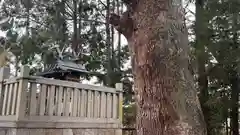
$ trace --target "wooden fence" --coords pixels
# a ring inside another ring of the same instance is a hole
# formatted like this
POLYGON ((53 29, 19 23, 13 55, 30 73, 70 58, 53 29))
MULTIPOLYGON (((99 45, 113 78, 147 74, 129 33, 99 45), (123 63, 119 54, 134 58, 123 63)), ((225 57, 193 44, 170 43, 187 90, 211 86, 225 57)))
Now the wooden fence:
POLYGON ((116 84, 116 88, 112 88, 97 86, 87 85, 75 82, 65 81, 58 80, 34 76, 29 76, 29 69, 27 66, 23 66, 19 77, 9 78, 9 68, 1 68, 0 73, 0 127, 44 127, 65 128, 69 127, 94 128, 104 127, 113 128, 117 128, 121 127, 122 119, 122 84, 116 84))

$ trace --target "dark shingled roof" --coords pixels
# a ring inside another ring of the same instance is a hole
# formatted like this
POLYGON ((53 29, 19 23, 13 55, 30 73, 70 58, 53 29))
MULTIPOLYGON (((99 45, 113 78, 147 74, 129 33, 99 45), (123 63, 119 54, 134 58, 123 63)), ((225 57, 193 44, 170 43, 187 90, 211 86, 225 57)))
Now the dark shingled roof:
POLYGON ((71 61, 67 61, 57 60, 56 63, 52 64, 42 72, 41 72, 36 75, 40 76, 49 77, 54 77, 54 76, 62 74, 69 73, 80 76, 82 74, 89 74, 89 73, 84 66, 84 65, 74 63, 76 62, 71 61))

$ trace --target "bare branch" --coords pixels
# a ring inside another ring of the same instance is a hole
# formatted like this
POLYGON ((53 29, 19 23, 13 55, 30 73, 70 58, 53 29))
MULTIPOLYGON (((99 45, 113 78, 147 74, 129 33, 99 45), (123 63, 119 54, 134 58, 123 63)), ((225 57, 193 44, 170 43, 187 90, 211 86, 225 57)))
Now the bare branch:
POLYGON ((100 0, 98 1, 106 8, 108 7, 100 0))
POLYGON ((188 12, 192 14, 193 15, 195 15, 195 13, 188 8, 184 8, 186 9, 189 10, 185 12, 187 13, 188 12))
POLYGON ((127 11, 125 12, 120 16, 114 13, 110 15, 110 16, 109 20, 108 20, 110 24, 112 24, 117 31, 125 36, 127 39, 131 37, 133 32, 136 30, 134 26, 134 22, 133 21, 132 16, 134 13, 135 7, 136 9, 138 2, 139 4, 139 0, 123 0, 123 2, 127 7, 127 11))
MULTIPOLYGON (((88 19, 84 19, 81 21, 88 22, 93 22, 101 24, 106 24, 106 22, 95 20, 88 19)), ((66 18, 66 20, 72 21, 74 19, 70 18, 66 18)), ((79 18, 78 19, 79 21, 79 18)))

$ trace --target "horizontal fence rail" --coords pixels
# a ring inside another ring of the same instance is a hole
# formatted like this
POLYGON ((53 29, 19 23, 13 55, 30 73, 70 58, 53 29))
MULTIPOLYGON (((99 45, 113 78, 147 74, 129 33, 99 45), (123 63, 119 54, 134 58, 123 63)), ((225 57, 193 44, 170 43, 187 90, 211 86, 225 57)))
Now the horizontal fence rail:
POLYGON ((100 86, 95 86, 83 84, 75 82, 65 81, 46 78, 35 76, 29 76, 29 68, 25 66, 21 70, 20 77, 10 78, 9 80, 9 68, 2 68, 0 72, 0 82, 1 80, 0 89, 0 121, 18 121, 61 122, 68 122, 78 123, 83 122, 92 123, 109 123, 121 125, 122 121, 122 85, 117 83, 116 88, 112 88, 100 86))

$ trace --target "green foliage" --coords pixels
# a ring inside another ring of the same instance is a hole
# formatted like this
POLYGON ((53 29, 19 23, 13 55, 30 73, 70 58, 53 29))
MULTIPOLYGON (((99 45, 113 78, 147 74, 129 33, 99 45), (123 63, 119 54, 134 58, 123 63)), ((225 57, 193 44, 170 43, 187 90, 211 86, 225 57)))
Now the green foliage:
MULTIPOLYGON (((204 108, 206 121, 208 123, 207 127, 210 135, 220 134, 225 127, 226 122, 227 118, 230 118, 229 114, 229 110, 231 110, 231 103, 236 102, 231 99, 230 95, 233 93, 238 94, 232 87, 231 79, 234 77, 240 77, 235 73, 239 71, 239 61, 240 57, 239 42, 239 38, 238 34, 240 29, 239 20, 239 15, 235 15, 239 13, 239 8, 237 8, 240 3, 237 1, 226 0, 224 1, 213 0, 209 1, 204 1, 204 5, 200 23, 202 28, 200 32, 195 30, 195 33, 203 33, 203 37, 200 37, 200 48, 196 46, 194 41, 192 46, 196 53, 193 53, 196 58, 201 57, 206 60, 205 64, 206 68, 204 75, 207 75, 208 83, 208 88, 204 89, 208 92, 207 102, 202 103, 204 108), (202 46, 206 49, 201 49, 202 46), (198 54, 205 54, 201 55, 198 54)), ((195 29, 195 27, 192 28, 195 29)))
POLYGON ((123 108, 124 116, 123 121, 123 125, 126 127, 131 127, 131 128, 135 127, 136 117, 136 106, 135 104, 131 104, 131 105, 126 106, 123 108))

